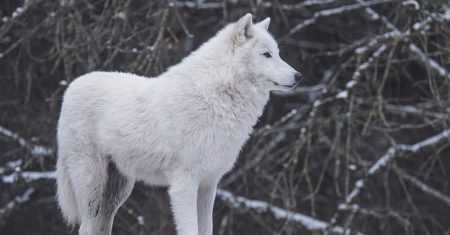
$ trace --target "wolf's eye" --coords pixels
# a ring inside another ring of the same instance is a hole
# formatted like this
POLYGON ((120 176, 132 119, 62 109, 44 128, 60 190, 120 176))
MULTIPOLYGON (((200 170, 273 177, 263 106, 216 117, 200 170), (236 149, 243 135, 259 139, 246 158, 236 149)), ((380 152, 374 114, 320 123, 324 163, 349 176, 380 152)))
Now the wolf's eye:
POLYGON ((262 54, 267 58, 271 58, 272 57, 270 53, 269 52, 266 52, 262 54))

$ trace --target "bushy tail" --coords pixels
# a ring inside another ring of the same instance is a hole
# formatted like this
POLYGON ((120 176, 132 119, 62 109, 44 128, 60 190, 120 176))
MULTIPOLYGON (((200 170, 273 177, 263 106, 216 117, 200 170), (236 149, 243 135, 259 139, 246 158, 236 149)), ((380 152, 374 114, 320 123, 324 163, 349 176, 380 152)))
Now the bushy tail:
POLYGON ((56 172, 57 176, 57 198, 59 206, 67 222, 71 226, 73 226, 80 223, 79 212, 78 207, 73 187, 70 176, 67 170, 67 166, 59 156, 57 163, 57 168, 56 172))

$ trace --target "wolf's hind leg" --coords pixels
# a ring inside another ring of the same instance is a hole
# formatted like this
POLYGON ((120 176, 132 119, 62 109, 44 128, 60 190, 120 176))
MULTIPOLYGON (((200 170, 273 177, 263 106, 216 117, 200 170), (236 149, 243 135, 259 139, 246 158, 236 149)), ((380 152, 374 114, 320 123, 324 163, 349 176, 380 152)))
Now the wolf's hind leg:
POLYGON ((111 234, 114 217, 118 209, 129 196, 134 186, 134 179, 129 179, 120 172, 112 161, 108 161, 106 165, 105 174, 101 177, 92 179, 95 181, 99 181, 101 187, 97 188, 91 188, 86 201, 85 200, 82 216, 82 222, 79 233, 81 235, 107 235, 111 234))

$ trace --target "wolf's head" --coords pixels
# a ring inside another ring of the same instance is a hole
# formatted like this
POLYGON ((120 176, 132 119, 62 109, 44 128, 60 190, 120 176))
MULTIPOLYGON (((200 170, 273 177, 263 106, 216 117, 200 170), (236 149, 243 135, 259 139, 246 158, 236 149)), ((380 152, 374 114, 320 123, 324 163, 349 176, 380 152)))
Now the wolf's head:
POLYGON ((286 90, 295 87, 302 78, 302 74, 294 69, 280 58, 278 46, 274 39, 268 31, 270 17, 254 25, 252 21, 252 16, 249 12, 235 23, 231 25, 232 29, 232 35, 231 42, 235 59, 239 66, 244 65, 245 72, 251 76, 259 86, 263 86, 270 90, 286 90))

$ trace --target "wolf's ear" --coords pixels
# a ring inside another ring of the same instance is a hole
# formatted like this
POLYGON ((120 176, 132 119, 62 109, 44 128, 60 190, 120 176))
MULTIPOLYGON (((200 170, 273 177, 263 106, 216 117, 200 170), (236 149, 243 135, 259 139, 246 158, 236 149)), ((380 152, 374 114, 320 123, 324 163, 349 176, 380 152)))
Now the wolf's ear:
POLYGON ((247 40, 253 37, 253 29, 252 16, 249 12, 247 14, 240 18, 237 22, 234 27, 234 33, 233 38, 235 43, 239 45, 243 44, 247 40))
POLYGON ((262 21, 261 21, 256 24, 255 25, 267 30, 268 30, 270 22, 270 17, 267 17, 267 18, 262 21))

